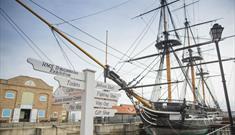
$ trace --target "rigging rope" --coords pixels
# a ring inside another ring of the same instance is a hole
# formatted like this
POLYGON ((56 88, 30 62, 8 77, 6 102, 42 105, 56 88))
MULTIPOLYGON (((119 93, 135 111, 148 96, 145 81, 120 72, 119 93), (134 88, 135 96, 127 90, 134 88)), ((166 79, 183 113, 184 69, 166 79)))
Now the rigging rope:
MULTIPOLYGON (((80 28, 79 28, 71 23, 67 22, 68 25, 72 26, 72 27, 86 35, 102 44, 104 46, 106 46, 106 43, 102 41, 94 36, 85 31, 80 28)), ((28 0, 30 1, 34 4, 40 8, 44 10, 50 14, 61 20, 66 22, 66 20, 60 17, 54 13, 47 9, 41 5, 40 5, 34 1, 32 0, 28 0)), ((116 49, 113 47, 109 45, 107 45, 107 46, 120 54, 125 55, 126 55, 126 54, 117 49, 116 49)))
MULTIPOLYGON (((161 100, 161 98, 169 91, 167 89, 164 91, 165 92, 160 95, 158 100, 157 101, 157 102, 161 100)), ((174 92, 178 85, 175 85, 172 89, 172 94, 174 92)), ((168 98, 164 99, 162 100, 167 100, 168 98)))
POLYGON ((58 40, 56 35, 53 29, 51 29, 51 31, 56 41, 56 42, 60 49, 67 64, 69 68, 73 67, 72 68, 75 72, 75 69, 73 65, 69 59, 66 53, 60 43, 59 40, 58 40))
MULTIPOLYGON (((68 32, 60 31, 62 32, 68 36, 81 42, 99 51, 105 53, 105 51, 91 44, 76 37, 71 35, 72 34, 66 33, 68 32)), ((117 59, 121 59, 119 57, 113 54, 108 52, 108 54, 112 56, 117 59)))
MULTIPOLYGON (((98 50, 105 53, 105 51, 96 47, 97 46, 92 45, 89 43, 80 39, 69 34, 63 31, 60 31, 72 38, 84 43, 85 44, 98 50)), ((134 65, 139 68, 142 69, 146 68, 146 66, 141 63, 140 62, 137 66, 137 62, 136 64, 132 63, 130 64, 134 65)), ((119 57, 113 54, 108 52, 108 54, 119 60, 121 60, 119 57)))
MULTIPOLYGON (((175 24, 173 18, 173 17, 170 10, 168 5, 166 5, 170 18, 173 28, 174 29, 176 29, 175 24)), ((177 31, 174 31, 176 36, 179 41, 180 39, 178 35, 177 31)))
MULTIPOLYGON (((151 99, 154 100, 159 97, 157 97, 158 95, 156 94, 160 94, 161 90, 160 92, 161 88, 161 85, 160 88, 157 92, 157 86, 154 86, 153 89, 151 99)), ((165 48, 162 53, 162 55, 163 56, 159 55, 161 57, 160 60, 159 69, 161 70, 163 68, 164 60, 166 53, 166 48, 165 48)), ((162 81, 162 71, 159 71, 157 74, 156 78, 155 79, 155 83, 160 83, 160 78, 162 81)))
POLYGON ((3 17, 12 27, 19 35, 26 43, 33 51, 43 62, 43 59, 39 53, 38 54, 37 49, 49 62, 53 64, 52 60, 50 59, 49 58, 36 44, 37 43, 33 42, 33 40, 21 29, 13 20, 1 7, 0 9, 2 12, 2 13, 0 12, 3 17), (34 46, 35 48, 32 47, 34 46), (36 48, 37 50, 34 49, 36 48))
MULTIPOLYGON (((67 24, 69 24, 69 25, 83 33, 99 42, 103 45, 106 46, 106 43, 98 39, 92 35, 88 33, 83 30, 82 30, 74 25, 68 22, 67 24)), ((64 19, 55 14, 44 7, 35 2, 36 1, 30 0, 31 2, 40 8, 46 11, 57 18, 63 21, 65 21, 64 19)), ((120 51, 119 50, 112 47, 108 45, 108 47, 121 54, 129 58, 131 57, 128 56, 124 53, 120 51)), ((137 67, 143 66, 146 64, 139 62, 136 63, 140 63, 140 66, 137 67)))
POLYGON ((66 41, 62 41, 64 40, 59 36, 58 37, 63 44, 73 53, 80 59, 89 64, 95 67, 100 68, 98 66, 92 63, 91 63, 82 57, 72 49, 69 45, 64 42, 66 41))
MULTIPOLYGON (((188 80, 190 80, 188 76, 187 77, 187 73, 184 72, 186 71, 182 68, 181 69, 181 70, 184 75, 184 76, 190 87, 191 92, 193 93, 192 86, 191 82, 188 80)), ((172 46, 170 46, 173 53, 180 67, 183 67, 183 66, 180 60, 176 54, 172 46)), ((195 97, 196 101, 199 102, 198 97, 195 97)))
MULTIPOLYGON (((153 67, 149 69, 151 70, 147 70, 149 71, 145 73, 146 74, 142 76, 136 83, 137 84, 135 84, 131 87, 135 86, 140 83, 141 80, 146 77, 148 73, 157 65, 159 61, 158 61, 152 66, 153 67)), ((154 62, 158 57, 157 57, 152 61, 154 62)), ((151 62, 150 66, 152 64, 151 62)))
MULTIPOLYGON (((129 86, 130 85, 135 81, 148 69, 155 61, 158 57, 156 57, 143 71, 138 75, 136 76, 138 77, 136 77, 126 85, 129 86)), ((133 85, 136 86, 138 84, 133 85)), ((156 64, 155 63, 155 65, 156 65, 156 64)), ((149 73, 149 72, 148 71, 148 73, 149 73)), ((145 76, 146 76, 146 75, 145 74, 145 76)))
POLYGON ((100 14, 100 13, 104 13, 105 12, 119 7, 126 4, 130 1, 132 0, 128 0, 126 1, 125 1, 116 5, 112 6, 112 7, 105 9, 99 11, 86 15, 73 19, 65 21, 64 21, 60 23, 54 24, 56 25, 60 25, 66 23, 75 21, 89 17, 100 14))
MULTIPOLYGON (((122 61, 126 55, 127 56, 129 57, 127 58, 131 58, 131 56, 136 49, 140 44, 140 43, 144 37, 146 33, 147 33, 155 19, 158 12, 156 12, 151 18, 148 24, 147 26, 146 24, 146 26, 134 41, 130 46, 125 53, 126 54, 122 56, 121 59, 122 61), (132 48, 133 47, 135 48, 129 53, 131 54, 127 55, 132 48)), ((122 63, 122 64, 117 71, 118 72, 122 69, 125 64, 126 63, 122 63)), ((113 67, 116 68, 118 64, 118 63, 113 67)))

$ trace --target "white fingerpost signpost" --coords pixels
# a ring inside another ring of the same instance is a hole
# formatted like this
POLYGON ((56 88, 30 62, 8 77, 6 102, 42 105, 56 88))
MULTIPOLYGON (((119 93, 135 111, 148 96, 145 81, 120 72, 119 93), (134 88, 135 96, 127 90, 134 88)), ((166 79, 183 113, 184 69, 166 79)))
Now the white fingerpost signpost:
POLYGON ((61 67, 56 65, 45 62, 30 58, 28 58, 27 61, 28 63, 32 64, 34 70, 57 75, 53 78, 58 81, 60 86, 56 90, 54 93, 54 102, 60 104, 66 104, 67 110, 81 110, 81 116, 80 135, 93 135, 93 130, 94 126, 93 119, 95 117, 107 117, 114 116, 116 110, 111 107, 117 104, 120 94, 115 92, 119 92, 120 87, 112 84, 104 83, 99 81, 95 81, 95 71, 87 69, 82 71, 84 72, 79 72, 61 67))

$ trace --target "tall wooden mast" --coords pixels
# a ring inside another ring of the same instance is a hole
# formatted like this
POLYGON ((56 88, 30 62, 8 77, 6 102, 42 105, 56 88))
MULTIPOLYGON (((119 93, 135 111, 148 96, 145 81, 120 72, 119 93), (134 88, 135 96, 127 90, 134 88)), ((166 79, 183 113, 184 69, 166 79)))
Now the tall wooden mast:
MULTIPOLYGON (((189 67, 190 67, 191 75, 192 90, 193 96, 193 102, 195 103, 197 99, 196 98, 196 91, 195 76, 194 66, 192 65, 194 65, 194 61, 201 60, 202 60, 202 57, 200 56, 193 56, 193 51, 190 47, 188 50, 189 56, 187 56, 181 60, 184 62, 187 62, 189 67)), ((184 8, 185 24, 184 22, 186 30, 185 33, 186 31, 186 35, 185 39, 187 39, 188 48, 189 47, 191 46, 190 39, 190 27, 189 23, 187 19, 186 12, 186 6, 184 2, 184 8)), ((191 33, 193 37, 192 30, 191 32, 191 33)))
POLYGON ((205 82, 206 84, 204 76, 209 74, 209 73, 204 71, 202 67, 200 68, 200 72, 196 74, 199 76, 200 76, 201 80, 201 84, 202 90, 203 99, 204 105, 206 100, 205 93, 205 82))
MULTIPOLYGON (((173 46, 181 45, 181 43, 177 40, 173 39, 169 39, 168 27, 168 23, 167 20, 168 16, 167 16, 169 13, 169 18, 172 20, 170 11, 168 7, 169 3, 166 2, 166 0, 161 0, 161 12, 160 21, 163 20, 163 34, 164 38, 163 41, 157 41, 156 45, 155 45, 157 49, 162 50, 163 50, 163 55, 166 59, 166 74, 168 86, 168 102, 171 102, 172 100, 172 96, 171 73, 171 65, 170 50, 171 50, 173 46)), ((173 23, 172 21, 171 23, 173 23)))
MULTIPOLYGON (((170 49, 168 45, 167 46, 167 42, 165 42, 166 44, 164 45, 166 50, 166 63, 167 75, 168 91, 168 102, 171 102, 172 100, 171 82, 171 69, 170 54, 170 49)), ((164 28, 164 40, 166 41, 168 40, 168 36, 167 19, 166 10, 166 6, 163 5, 166 5, 167 4, 165 0, 162 0, 161 2, 161 6, 163 6, 162 11, 163 12, 164 28)))

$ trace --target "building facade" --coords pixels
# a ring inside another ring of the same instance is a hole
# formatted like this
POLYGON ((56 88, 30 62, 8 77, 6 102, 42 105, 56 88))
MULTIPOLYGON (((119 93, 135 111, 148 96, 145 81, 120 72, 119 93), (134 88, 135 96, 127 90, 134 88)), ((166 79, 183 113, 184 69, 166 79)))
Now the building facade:
POLYGON ((18 76, 7 80, 1 79, 0 80, 0 122, 34 122, 49 121, 51 113, 52 99, 53 87, 50 86, 42 80, 41 79, 25 76, 18 76))
POLYGON ((67 122, 68 120, 68 113, 65 109, 63 104, 58 104, 52 103, 51 110, 50 121, 55 122, 55 121, 58 122, 67 122))

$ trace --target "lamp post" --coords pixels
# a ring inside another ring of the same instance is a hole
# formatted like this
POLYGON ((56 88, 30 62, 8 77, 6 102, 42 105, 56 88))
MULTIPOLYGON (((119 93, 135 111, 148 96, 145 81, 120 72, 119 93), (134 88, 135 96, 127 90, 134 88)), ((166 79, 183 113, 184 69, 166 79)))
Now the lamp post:
POLYGON ((227 91, 226 81, 224 76, 224 72, 222 63, 221 58, 219 46, 218 44, 221 39, 222 32, 224 28, 220 25, 216 23, 217 24, 214 24, 210 31, 210 34, 212 38, 212 41, 215 42, 216 48, 217 53, 219 62, 220 69, 222 80, 223 85, 224 89, 224 92, 226 101, 227 109, 228 113, 231 126, 233 126, 233 120, 231 112, 229 99, 227 91))

